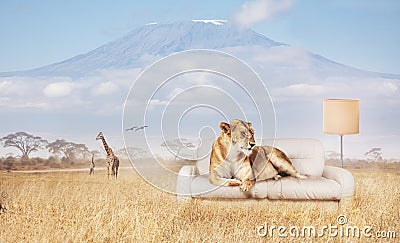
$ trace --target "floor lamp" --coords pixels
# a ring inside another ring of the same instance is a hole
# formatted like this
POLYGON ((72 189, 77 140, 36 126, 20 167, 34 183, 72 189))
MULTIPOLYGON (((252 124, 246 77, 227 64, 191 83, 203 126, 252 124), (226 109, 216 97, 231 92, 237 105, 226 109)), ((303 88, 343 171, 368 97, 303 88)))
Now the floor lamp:
POLYGON ((324 99, 323 104, 323 132, 329 134, 333 134, 340 135, 341 147, 341 162, 343 168, 343 135, 352 134, 359 134, 359 100, 341 99, 324 99))

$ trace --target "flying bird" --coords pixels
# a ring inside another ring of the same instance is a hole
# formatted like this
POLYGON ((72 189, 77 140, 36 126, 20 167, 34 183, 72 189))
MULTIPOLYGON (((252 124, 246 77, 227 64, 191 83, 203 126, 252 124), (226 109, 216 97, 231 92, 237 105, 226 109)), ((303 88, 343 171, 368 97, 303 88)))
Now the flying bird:
POLYGON ((137 129, 137 126, 133 126, 133 127, 125 129, 125 132, 129 131, 133 131, 136 127, 137 129))
POLYGON ((147 125, 143 125, 145 126, 138 127, 133 131, 137 131, 145 128, 145 127, 149 127, 147 125))

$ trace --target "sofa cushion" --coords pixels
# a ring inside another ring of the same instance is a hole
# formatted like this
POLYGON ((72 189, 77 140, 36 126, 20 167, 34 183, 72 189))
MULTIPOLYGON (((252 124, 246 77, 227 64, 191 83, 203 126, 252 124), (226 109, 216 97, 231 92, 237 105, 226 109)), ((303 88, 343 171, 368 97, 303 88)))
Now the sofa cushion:
POLYGON ((274 144, 272 146, 276 147, 281 150, 291 159, 292 163, 297 170, 301 173, 311 176, 321 177, 323 173, 325 165, 325 158, 324 149, 322 144, 319 140, 315 139, 303 138, 276 138, 274 141, 270 139, 264 140, 260 142, 265 145, 269 145, 274 144))
POLYGON ((282 199, 305 200, 311 199, 316 200, 339 200, 341 197, 341 189, 340 184, 333 180, 320 177, 311 177, 307 179, 298 179, 291 177, 283 177, 276 181, 274 180, 267 180, 268 199, 282 199))
POLYGON ((242 192, 239 187, 231 187, 217 186, 210 183, 207 175, 201 176, 196 176, 193 180, 191 184, 191 193, 193 197, 208 198, 230 198, 234 199, 257 198, 267 198, 267 181, 262 181, 258 182, 247 192, 242 192))
POLYGON ((242 192, 239 187, 229 187, 217 186, 210 184, 206 175, 194 177, 190 187, 192 197, 205 198, 224 198, 237 199, 256 198, 263 199, 267 198, 272 200, 277 199, 306 200, 339 200, 341 197, 340 185, 336 181, 320 177, 313 177, 303 180, 290 177, 284 177, 277 180, 272 179, 264 181, 259 181, 247 192, 242 192))
MULTIPOLYGON (((274 146, 280 149, 288 155, 296 169, 301 173, 311 176, 321 177, 322 176, 325 164, 324 155, 324 150, 321 142, 315 139, 299 138, 278 138, 274 140, 270 139, 264 139, 261 141, 257 141, 257 145, 261 144, 264 145, 274 146)), ((209 160, 213 142, 214 143, 215 139, 203 139, 202 143, 197 152, 198 154, 197 169, 200 175, 208 175, 209 169, 209 160)))

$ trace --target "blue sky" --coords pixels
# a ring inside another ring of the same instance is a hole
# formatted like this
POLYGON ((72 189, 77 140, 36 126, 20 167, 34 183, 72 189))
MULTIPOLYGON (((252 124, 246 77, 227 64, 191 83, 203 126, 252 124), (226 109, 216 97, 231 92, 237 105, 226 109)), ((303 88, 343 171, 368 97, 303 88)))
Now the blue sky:
MULTIPOLYGON (((83 1, 73 0, 69 1, 49 0, 36 1, 32 0, 3 0, 0 4, 0 72, 7 71, 29 69, 61 61, 79 54, 87 52, 115 39, 137 27, 150 22, 171 22, 180 20, 203 19, 224 19, 233 20, 246 4, 264 0, 246 1, 231 0, 175 1, 131 1, 127 0, 111 1, 83 1)), ((270 0, 266 2, 285 2, 289 5, 271 16, 265 15, 251 22, 248 26, 274 40, 303 48, 331 59, 361 69, 382 72, 400 74, 400 27, 400 1, 394 0, 377 1, 373 0, 332 0, 328 1, 300 0, 286 0, 278 1, 270 0)))

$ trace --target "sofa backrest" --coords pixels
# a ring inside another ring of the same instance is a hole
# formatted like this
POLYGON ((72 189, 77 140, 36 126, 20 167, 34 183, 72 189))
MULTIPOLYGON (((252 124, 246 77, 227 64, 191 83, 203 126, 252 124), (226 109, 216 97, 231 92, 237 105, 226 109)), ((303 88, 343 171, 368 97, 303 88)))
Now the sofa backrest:
MULTIPOLYGON (((319 140, 307 138, 276 138, 275 140, 269 139, 265 139, 261 141, 262 145, 266 145, 273 146, 283 151, 291 160, 296 169, 301 173, 311 176, 322 176, 325 164, 325 157, 323 145, 319 140)), ((197 169, 200 175, 208 174, 209 171, 210 155, 214 139, 203 139, 202 144, 197 151, 198 153, 197 169)), ((257 146, 261 142, 257 141, 257 146)))
POLYGON ((213 138, 205 138, 207 139, 202 139, 201 144, 198 149, 197 152, 197 161, 196 166, 198 171, 200 175, 204 175, 209 173, 210 157, 211 152, 213 143, 217 139, 213 138))

